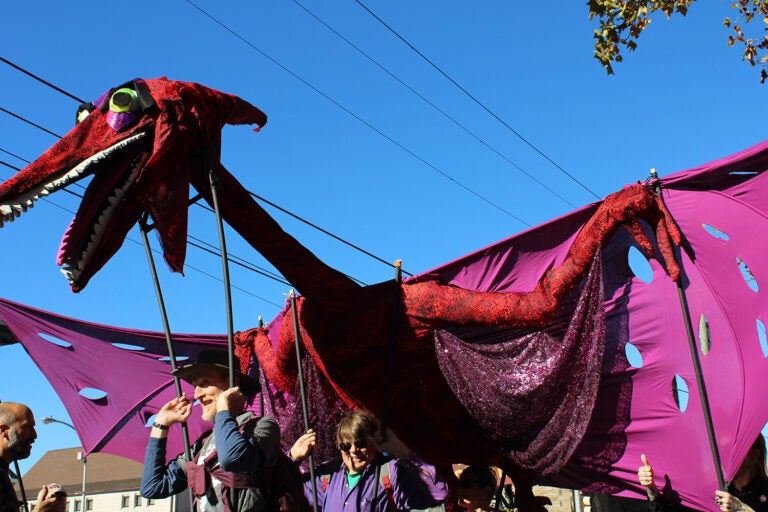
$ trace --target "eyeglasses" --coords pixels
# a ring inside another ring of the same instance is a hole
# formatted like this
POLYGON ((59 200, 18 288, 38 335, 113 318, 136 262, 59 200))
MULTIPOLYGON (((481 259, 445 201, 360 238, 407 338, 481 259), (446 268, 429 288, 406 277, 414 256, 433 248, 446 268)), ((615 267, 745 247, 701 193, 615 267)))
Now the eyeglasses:
POLYGON ((368 440, 356 440, 352 443, 348 442, 339 442, 339 449, 344 452, 349 452, 352 446, 359 450, 366 449, 368 446, 368 440))

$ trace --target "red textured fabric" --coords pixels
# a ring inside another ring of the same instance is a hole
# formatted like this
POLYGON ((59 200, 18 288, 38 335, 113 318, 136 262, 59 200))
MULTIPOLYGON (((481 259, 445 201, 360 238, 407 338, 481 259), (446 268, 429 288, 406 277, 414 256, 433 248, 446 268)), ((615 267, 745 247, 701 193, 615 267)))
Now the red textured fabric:
POLYGON ((297 368, 295 351, 291 350, 294 346, 287 343, 280 345, 281 351, 276 354, 272 347, 272 343, 268 335, 268 330, 262 326, 242 332, 235 333, 235 351, 241 361, 250 361, 253 354, 257 354, 258 361, 268 381, 274 384, 284 393, 293 393, 295 386, 298 372, 297 368))

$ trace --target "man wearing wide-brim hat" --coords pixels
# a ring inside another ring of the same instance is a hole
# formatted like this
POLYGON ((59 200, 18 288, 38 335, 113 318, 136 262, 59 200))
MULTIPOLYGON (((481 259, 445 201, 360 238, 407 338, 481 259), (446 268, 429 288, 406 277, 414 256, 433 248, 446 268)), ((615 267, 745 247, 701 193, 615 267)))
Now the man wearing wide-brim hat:
MULTIPOLYGON (((213 431, 205 434, 192 445, 192 462, 187 462, 183 453, 165 466, 167 435, 172 424, 187 422, 193 407, 185 395, 172 400, 159 410, 152 428, 146 454, 141 486, 141 495, 151 499, 164 498, 182 491, 188 486, 193 488, 197 512, 257 512, 266 510, 266 489, 261 489, 254 475, 259 469, 274 466, 279 451, 280 433, 277 423, 270 417, 257 417, 245 409, 245 395, 253 395, 261 391, 258 381, 238 371, 234 371, 236 387, 229 388, 229 357, 226 351, 203 351, 195 363, 176 369, 173 374, 195 386, 194 397, 202 409, 202 419, 214 423, 213 431)), ((239 368, 239 361, 234 357, 234 368, 239 368)))

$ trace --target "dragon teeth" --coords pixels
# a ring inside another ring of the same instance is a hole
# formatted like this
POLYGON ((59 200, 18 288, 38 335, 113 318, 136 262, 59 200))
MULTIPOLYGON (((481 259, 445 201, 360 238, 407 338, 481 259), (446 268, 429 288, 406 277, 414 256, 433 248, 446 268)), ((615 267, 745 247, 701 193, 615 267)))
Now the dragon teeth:
POLYGON ((73 273, 71 269, 67 267, 64 267, 60 269, 61 272, 64 276, 70 283, 74 281, 73 277, 73 273))

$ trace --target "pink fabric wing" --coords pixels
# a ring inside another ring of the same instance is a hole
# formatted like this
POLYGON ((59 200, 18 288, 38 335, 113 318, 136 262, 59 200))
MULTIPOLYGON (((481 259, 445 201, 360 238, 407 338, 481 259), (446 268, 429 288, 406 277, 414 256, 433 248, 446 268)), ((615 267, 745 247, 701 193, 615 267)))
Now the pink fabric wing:
MULTIPOLYGON (((632 488, 640 492, 636 478, 642 452, 646 454, 657 472, 688 505, 703 510, 716 510, 712 497, 718 485, 707 436, 677 289, 656 260, 649 261, 654 275, 649 284, 634 276, 626 260, 631 240, 622 232, 604 250, 608 333, 601 388, 591 426, 568 467, 549 481, 556 484, 609 492, 632 488), (673 391, 674 376, 682 377, 688 389, 688 405, 684 413, 677 405, 673 391), (624 438, 625 447, 620 454, 594 448, 607 445, 606 438, 624 438), (643 361, 639 368, 632 367, 624 354, 628 343, 636 347, 643 361)), ((737 154, 663 179, 664 198, 691 249, 680 254, 684 271, 683 282, 709 397, 720 454, 726 479, 733 477, 749 447, 768 420, 768 403, 762 398, 768 362, 764 327, 768 319, 766 268, 768 216, 768 141, 737 154), (705 354, 698 340, 707 329, 712 348, 705 354)), ((563 261, 572 236, 594 208, 587 207, 428 272, 449 283, 478 290, 530 290, 545 270, 563 261)))
MULTIPOLYGON (((21 342, 27 352, 49 381, 64 404, 87 454, 93 452, 111 453, 142 462, 150 429, 146 424, 160 407, 177 395, 167 356, 166 342, 164 333, 124 329, 82 322, 0 299, 0 318, 21 342), (94 395, 104 395, 94 399, 94 395)), ((180 365, 183 358, 195 359, 199 351, 212 348, 226 349, 226 336, 174 334, 174 352, 180 365)), ((194 410, 189 422, 190 440, 194 441, 211 424, 203 424, 198 413, 194 410)), ((183 451, 182 435, 179 428, 169 437, 168 454, 172 458, 183 451)), ((182 382, 182 389, 191 397, 193 390, 189 384, 182 382)))

